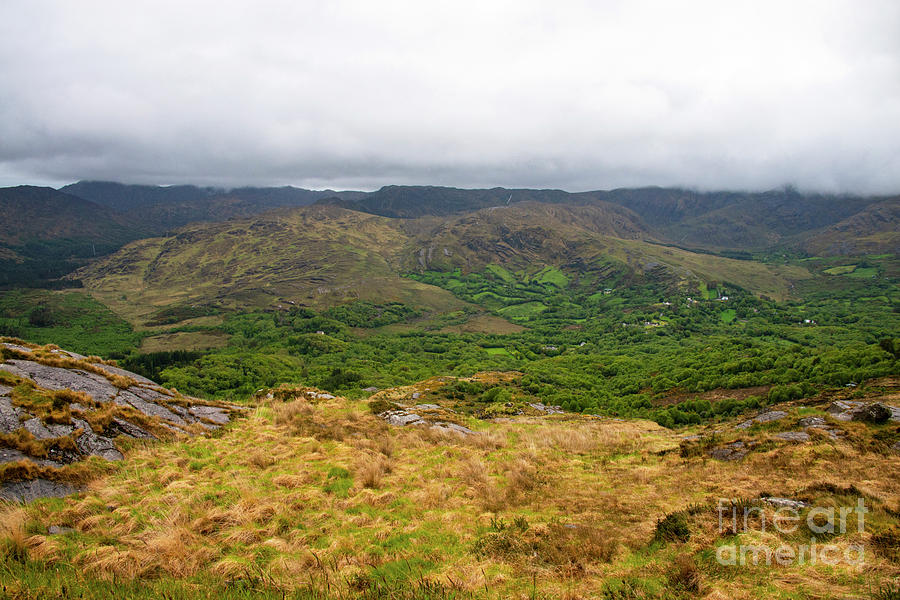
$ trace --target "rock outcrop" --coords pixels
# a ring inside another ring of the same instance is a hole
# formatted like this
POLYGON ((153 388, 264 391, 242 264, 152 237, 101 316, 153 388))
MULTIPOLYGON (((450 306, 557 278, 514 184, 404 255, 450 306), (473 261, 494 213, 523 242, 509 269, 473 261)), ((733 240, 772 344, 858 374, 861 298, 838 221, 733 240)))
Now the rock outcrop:
POLYGON ((81 355, 54 348, 31 346, 10 342, 0 342, 0 436, 0 498, 26 501, 37 497, 69 494, 76 488, 59 477, 22 479, 22 472, 29 472, 28 465, 45 469, 59 469, 90 456, 116 461, 124 458, 115 438, 155 439, 181 434, 191 435, 227 424, 239 407, 186 397, 161 387, 148 379, 115 366, 90 360, 81 355))

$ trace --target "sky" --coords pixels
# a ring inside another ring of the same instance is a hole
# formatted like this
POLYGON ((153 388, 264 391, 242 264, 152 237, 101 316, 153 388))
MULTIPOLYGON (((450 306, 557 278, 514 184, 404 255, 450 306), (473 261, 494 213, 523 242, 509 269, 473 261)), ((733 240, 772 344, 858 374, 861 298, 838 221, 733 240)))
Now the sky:
POLYGON ((370 190, 389 184, 558 188, 574 191, 652 185, 713 189, 765 190, 789 184, 808 191, 884 194, 900 192, 900 3, 895 0, 741 0, 477 1, 381 0, 189 1, 3 0, 0 4, 0 185, 59 185, 86 179, 155 184, 271 185, 370 190))

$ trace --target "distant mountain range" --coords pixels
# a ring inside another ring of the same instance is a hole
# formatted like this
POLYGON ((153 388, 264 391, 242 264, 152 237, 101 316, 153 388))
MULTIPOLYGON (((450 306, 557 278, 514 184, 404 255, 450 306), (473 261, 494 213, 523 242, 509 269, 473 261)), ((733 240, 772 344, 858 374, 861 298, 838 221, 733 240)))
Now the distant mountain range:
MULTIPOLYGON (((97 256, 110 253, 135 239, 180 236, 178 230, 192 224, 192 232, 216 230, 195 224, 241 220, 235 226, 254 227, 263 213, 318 204, 395 220, 390 229, 402 230, 406 244, 418 244, 424 255, 401 254, 395 258, 410 268, 453 266, 472 268, 498 260, 529 260, 537 256, 545 262, 558 262, 573 256, 572 247, 583 246, 586 235, 612 253, 613 240, 636 240, 731 257, 778 250, 821 255, 898 253, 900 246, 900 197, 868 197, 803 194, 789 188, 765 192, 703 192, 666 188, 643 188, 571 193, 560 190, 505 189, 466 189, 426 186, 386 186, 375 192, 312 190, 290 187, 221 189, 186 185, 169 187, 83 181, 57 189, 28 186, 0 188, 0 286, 53 279, 97 256)), ((327 229, 339 239, 340 226, 327 229)), ((262 222, 280 219, 277 212, 262 222)))

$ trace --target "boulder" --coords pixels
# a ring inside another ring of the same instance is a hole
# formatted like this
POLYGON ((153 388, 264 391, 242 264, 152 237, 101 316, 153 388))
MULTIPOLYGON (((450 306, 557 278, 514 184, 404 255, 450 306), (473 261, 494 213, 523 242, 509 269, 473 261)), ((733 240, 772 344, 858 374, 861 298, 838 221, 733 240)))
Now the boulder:
POLYGON ((722 447, 713 449, 709 451, 709 456, 715 459, 725 461, 732 461, 741 460, 749 452, 749 448, 743 441, 737 441, 722 447))
POLYGON ((892 411, 882 404, 877 402, 865 405, 851 412, 851 420, 877 424, 885 423, 892 418, 892 411))
POLYGON ((844 421, 848 421, 852 420, 852 412, 863 406, 863 402, 847 401, 834 401, 826 410, 836 419, 844 421))
POLYGON ((379 416, 385 420, 389 424, 397 426, 403 426, 424 424, 426 422, 417 414, 408 412, 401 410, 395 410, 382 413, 379 416))

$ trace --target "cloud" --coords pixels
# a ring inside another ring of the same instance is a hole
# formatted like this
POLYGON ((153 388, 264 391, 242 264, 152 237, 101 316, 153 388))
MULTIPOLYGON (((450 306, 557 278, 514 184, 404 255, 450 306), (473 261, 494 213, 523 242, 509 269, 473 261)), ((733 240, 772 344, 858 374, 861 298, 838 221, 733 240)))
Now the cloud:
POLYGON ((645 185, 764 189, 788 183, 815 190, 890 193, 900 189, 900 5, 891 1, 607 1, 456 1, 218 2, 7 0, 0 9, 0 183, 65 182, 80 179, 109 179, 143 183, 274 184, 372 189, 386 183, 552 187, 576 190, 645 185))

